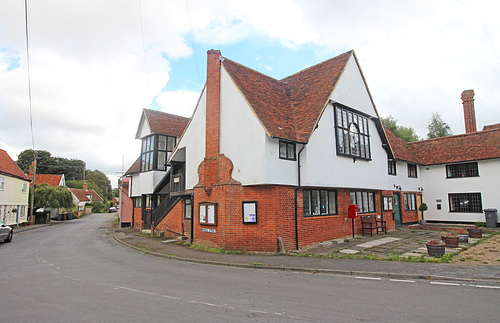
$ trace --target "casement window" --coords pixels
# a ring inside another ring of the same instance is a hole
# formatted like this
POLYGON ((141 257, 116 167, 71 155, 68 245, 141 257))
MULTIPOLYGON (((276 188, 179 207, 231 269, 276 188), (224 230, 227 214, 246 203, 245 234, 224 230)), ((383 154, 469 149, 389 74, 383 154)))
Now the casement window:
POLYGON ((184 218, 187 219, 191 219, 192 217, 192 202, 191 198, 188 198, 184 200, 184 218))
POLYGON ((447 196, 449 196, 449 204, 450 212, 462 212, 479 213, 483 212, 482 206, 482 202, 481 193, 451 193, 447 196))
POLYGON ((405 193, 404 196, 405 210, 408 211, 416 211, 416 194, 414 193, 405 193))
POLYGON ((135 205, 133 206, 136 208, 141 208, 142 206, 142 197, 138 197, 134 198, 135 205))
POLYGON ((0 191, 3 191, 5 186, 4 178, 0 177, 0 191))
POLYGON ((292 160, 296 160, 296 147, 295 143, 288 142, 284 141, 279 141, 279 158, 281 159, 292 160))
POLYGON ((358 205, 358 213, 374 213, 375 211, 375 196, 374 192, 370 191, 351 191, 350 194, 351 205, 358 205))
POLYGON ((368 117, 359 113, 354 112, 348 109, 338 106, 335 107, 336 112, 335 116, 336 124, 337 154, 342 155, 365 159, 371 159, 369 130, 368 121, 368 117))
POLYGON ((163 171, 166 170, 166 162, 174 149, 176 144, 176 137, 154 134, 147 137, 142 140, 141 157, 141 171, 159 170, 163 171))
POLYGON ((477 177, 479 176, 478 167, 478 163, 476 162, 472 162, 470 163, 465 163, 449 165, 446 165, 446 172, 447 178, 452 178, 473 177, 477 177))
POLYGON ((20 208, 19 214, 19 218, 24 218, 26 215, 26 206, 22 205, 20 208))
POLYGON ((383 199, 384 211, 392 211, 394 209, 393 206, 393 197, 391 196, 383 196, 383 199))
POLYGON ((333 215, 338 214, 337 209, 337 192, 334 190, 303 190, 303 208, 304 216, 314 216, 333 215))
POLYGON ((27 183, 22 183, 22 188, 21 192, 23 193, 27 193, 28 187, 27 183))
POLYGON ((417 178, 417 166, 418 165, 409 163, 407 164, 408 176, 410 178, 417 178))
POLYGON ((396 161, 389 160, 388 163, 388 174, 391 175, 396 175, 396 161))

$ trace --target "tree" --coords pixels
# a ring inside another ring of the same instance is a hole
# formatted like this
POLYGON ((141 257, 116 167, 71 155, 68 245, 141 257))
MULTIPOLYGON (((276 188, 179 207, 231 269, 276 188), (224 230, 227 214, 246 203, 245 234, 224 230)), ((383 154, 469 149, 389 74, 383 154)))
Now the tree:
MULTIPOLYGON (((66 180, 83 180, 83 172, 85 168, 85 164, 82 160, 72 159, 68 159, 60 157, 52 157, 50 152, 43 150, 36 150, 37 154, 37 174, 64 174, 66 180)), ((28 173, 34 157, 34 151, 31 149, 27 149, 19 154, 17 162, 16 162, 23 172, 28 173)))
POLYGON ((437 112, 433 113, 432 114, 430 120, 427 126, 428 131, 427 138, 428 139, 438 138, 452 135, 452 132, 450 127, 447 123, 442 120, 440 114, 437 112))
POLYGON ((383 117, 380 118, 383 125, 386 127, 392 132, 399 138, 403 140, 404 142, 408 142, 419 141, 420 139, 413 128, 409 127, 402 126, 398 126, 397 123, 398 120, 393 118, 391 114, 387 118, 383 118, 383 117))
POLYGON ((109 178, 105 174, 98 170, 86 170, 86 178, 88 189, 92 189, 96 191, 104 200, 110 200, 113 198, 111 184, 109 178))
POLYGON ((46 207, 58 209, 63 208, 68 208, 68 209, 73 207, 73 202, 71 192, 66 187, 60 186, 56 187, 52 187, 47 184, 41 184, 35 189, 34 202, 34 208, 36 209, 46 207))

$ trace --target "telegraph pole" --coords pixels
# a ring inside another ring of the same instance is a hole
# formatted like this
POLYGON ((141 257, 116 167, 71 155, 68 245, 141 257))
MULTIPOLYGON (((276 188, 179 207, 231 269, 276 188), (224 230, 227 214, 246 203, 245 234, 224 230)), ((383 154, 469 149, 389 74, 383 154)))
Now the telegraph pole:
POLYGON ((36 172, 37 156, 37 152, 38 151, 34 150, 34 159, 32 164, 33 170, 33 176, 31 186, 32 187, 31 194, 30 204, 31 220, 31 225, 34 225, 35 223, 35 215, 34 204, 35 184, 36 172))

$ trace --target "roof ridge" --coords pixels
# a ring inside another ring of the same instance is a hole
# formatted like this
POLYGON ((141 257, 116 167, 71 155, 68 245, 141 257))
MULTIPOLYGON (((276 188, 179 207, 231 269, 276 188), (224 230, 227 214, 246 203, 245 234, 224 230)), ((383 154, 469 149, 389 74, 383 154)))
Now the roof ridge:
POLYGON ((435 138, 421 140, 417 141, 409 142, 406 144, 417 145, 420 143, 432 142, 435 141, 451 139, 455 138, 472 136, 476 135, 480 135, 484 133, 487 133, 496 131, 500 131, 500 128, 492 128, 494 129, 489 129, 478 131, 472 133, 468 133, 452 135, 435 138))

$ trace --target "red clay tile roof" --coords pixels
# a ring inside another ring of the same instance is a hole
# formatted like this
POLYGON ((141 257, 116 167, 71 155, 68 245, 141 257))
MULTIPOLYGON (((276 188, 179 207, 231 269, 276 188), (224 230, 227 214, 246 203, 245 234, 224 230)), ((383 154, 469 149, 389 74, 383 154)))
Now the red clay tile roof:
MULTIPOLYGON (((48 184, 50 186, 55 187, 60 185, 64 175, 41 174, 40 174, 36 174, 35 183, 35 185, 38 185, 44 183, 48 184)), ((29 177, 32 179, 32 176, 29 177)))
POLYGON ((387 127, 383 126, 391 149, 393 153, 396 160, 401 160, 419 164, 420 162, 416 155, 414 153, 412 149, 403 140, 398 137, 391 131, 387 127))
POLYGON ((4 149, 0 149, 0 174, 4 174, 12 176, 21 179, 30 181, 29 180, 29 178, 22 171, 18 166, 11 158, 4 149))
POLYGON ((408 143, 408 147, 413 151, 422 165, 432 165, 450 163, 471 161, 489 159, 500 158, 500 128, 495 128, 490 130, 481 131, 474 133, 450 136, 439 138, 408 143))
POLYGON ((134 173, 140 172, 140 164, 141 158, 139 157, 130 167, 125 173, 124 175, 130 175, 134 173))
POLYGON ((281 80, 277 80, 260 73, 228 59, 224 58, 223 65, 254 111, 270 136, 281 138, 303 143, 307 143, 342 73, 347 62, 354 52, 350 51, 311 67, 281 80))
POLYGON ((489 125, 485 125, 483 128, 483 130, 499 129, 500 129, 500 123, 496 123, 498 124, 489 125))
POLYGON ((90 201, 87 197, 88 195, 92 196, 93 201, 94 200, 98 200, 103 201, 103 199, 93 190, 78 189, 74 188, 69 188, 69 189, 77 199, 81 202, 90 202, 90 201))
POLYGON ((189 121, 189 118, 184 117, 149 109, 144 109, 144 113, 146 117, 152 133, 164 134, 177 136, 181 136, 189 121))

